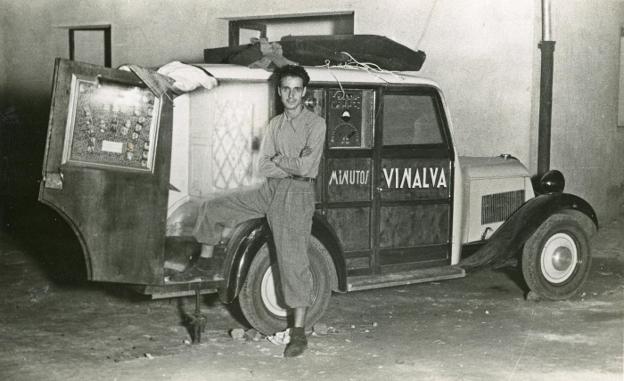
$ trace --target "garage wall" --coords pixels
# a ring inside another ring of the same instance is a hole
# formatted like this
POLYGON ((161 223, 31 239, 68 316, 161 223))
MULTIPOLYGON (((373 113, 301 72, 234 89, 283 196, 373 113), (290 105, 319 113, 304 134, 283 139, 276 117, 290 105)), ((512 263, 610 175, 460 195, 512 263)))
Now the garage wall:
MULTIPOLYGON (((458 0, 402 0, 379 2, 360 0, 283 1, 279 0, 182 0, 178 1, 152 0, 124 0, 90 1, 88 6, 69 0, 31 0, 27 2, 1 0, 4 18, 0 31, 5 38, 3 52, 11 52, 4 62, 0 59, 0 82, 11 100, 28 119, 30 141, 25 143, 23 150, 31 153, 31 172, 38 177, 45 133, 54 57, 68 57, 68 26, 111 24, 112 28, 112 65, 117 66, 128 62, 149 66, 157 66, 175 59, 190 62, 201 62, 204 48, 228 45, 228 19, 239 17, 354 11, 354 32, 385 35, 408 46, 425 50, 428 56, 421 73, 439 82, 444 90, 451 109, 457 144, 461 155, 495 155, 509 153, 519 158, 534 170, 536 161, 537 99, 539 80, 540 1, 458 0)), ((556 44, 553 119, 553 166, 563 170, 568 178, 568 189, 587 197, 603 215, 616 213, 607 205, 622 193, 622 170, 613 163, 622 162, 622 132, 612 126, 614 97, 617 79, 612 58, 615 50, 609 29, 622 20, 622 0, 606 0, 597 2, 554 0, 553 7, 556 44), (612 174, 608 187, 599 189, 599 179, 612 174), (588 140, 585 125, 591 125, 594 133, 588 140), (591 89, 585 97, 579 89, 582 85, 591 89), (597 159, 604 152, 610 152, 610 159, 597 159)))
MULTIPOLYGON (((408 46, 425 50, 429 56, 421 73, 440 82, 450 103, 460 152, 467 155, 496 155, 503 152, 512 154, 526 161, 529 155, 530 90, 532 83, 532 56, 534 49, 533 22, 534 2, 503 2, 492 0, 399 0, 391 2, 373 2, 362 0, 339 1, 319 0, 314 2, 298 1, 259 0, 254 2, 235 0, 133 1, 117 0, 89 2, 89 6, 77 6, 74 0, 32 0, 28 2, 8 2, 5 6, 8 22, 2 26, 7 35, 13 36, 5 48, 12 53, 8 67, 8 90, 20 105, 46 113, 55 56, 68 57, 67 26, 112 24, 112 66, 130 62, 155 67, 171 60, 201 61, 203 48, 227 45, 227 18, 283 14, 315 13, 337 11, 354 11, 354 32, 386 35, 408 46), (508 75, 511 66, 514 75, 508 75)), ((45 129, 45 122, 38 128, 45 129)))
POLYGON ((32 93, 47 94, 52 73, 53 58, 59 56, 68 57, 67 26, 112 24, 112 53, 113 67, 129 62, 156 67, 171 60, 201 61, 203 48, 227 45, 227 18, 276 14, 294 14, 304 12, 355 11, 355 33, 373 33, 385 35, 411 47, 421 48, 429 54, 422 73, 440 82, 451 104, 460 152, 469 155, 511 153, 526 161, 530 110, 530 94, 534 45, 532 3, 514 2, 455 0, 402 0, 384 4, 364 1, 333 1, 321 0, 314 2, 261 0, 253 2, 238 0, 218 0, 210 2, 187 0, 180 2, 142 0, 130 2, 120 0, 93 2, 88 7, 76 7, 74 1, 64 0, 9 3, 10 22, 4 27, 10 35, 21 37, 11 40, 7 47, 12 54, 10 90, 29 97, 32 93), (509 75, 509 67, 514 67, 514 75, 509 75), (29 65, 14 65, 21 62, 29 65))
POLYGON ((561 169, 566 177, 566 190, 586 198, 596 209, 603 223, 617 213, 624 211, 624 129, 617 127, 620 28, 624 25, 624 1, 609 1, 589 2, 581 0, 556 0, 552 2, 553 18, 553 38, 556 42, 554 60, 551 168, 561 169))
POLYGON ((2 67, 6 70, 5 101, 16 107, 22 121, 20 131, 15 131, 17 143, 11 157, 12 166, 18 169, 20 176, 15 181, 15 189, 12 193, 29 202, 36 200, 47 127, 54 62, 55 57, 69 58, 68 26, 112 25, 112 66, 130 62, 150 66, 155 66, 175 59, 193 61, 200 61, 204 47, 214 44, 210 37, 215 27, 210 2, 196 0, 166 1, 135 0, 131 2, 123 0, 90 1, 52 0, 37 0, 25 1, 1 0, 3 20, 1 34, 6 37, 3 51, 8 53, 8 62, 2 67))
MULTIPOLYGON (((4 11, 0 15, 0 108, 2 108, 6 101, 6 97, 5 93, 7 84, 7 72, 8 62, 7 64, 8 53, 6 49, 6 42, 5 42, 7 34, 5 30, 7 15, 4 11)), ((2 3, 0 1, 0 7, 2 7, 2 3)))
MULTIPOLYGON (((219 0, 212 3, 218 4, 215 17, 241 17, 266 15, 274 13, 289 14, 300 12, 354 11, 354 33, 384 35, 412 48, 419 48, 428 54, 421 73, 439 82, 452 108, 452 116, 456 131, 456 139, 461 153, 465 155, 497 155, 501 153, 510 153, 526 161, 529 157, 529 135, 534 44, 534 1, 526 2, 483 0, 399 0, 391 2, 347 1, 284 2, 272 0, 260 0, 252 3, 242 0, 219 0)), ((219 40, 227 42, 227 28, 223 26, 219 40)))
POLYGON ((9 37, 6 48, 11 54, 8 70, 11 78, 9 86, 11 92, 19 94, 23 97, 29 97, 33 94, 49 94, 55 56, 68 58, 68 27, 112 24, 112 61, 114 67, 129 62, 150 66, 155 66, 174 59, 187 60, 201 60, 202 49, 212 42, 209 37, 214 34, 210 6, 201 1, 155 1, 137 0, 130 2, 119 0, 80 2, 68 0, 33 0, 26 2, 9 2, 4 6, 7 22, 3 24, 3 30, 9 37))
POLYGON ((422 72, 440 83, 449 102, 456 133, 456 141, 462 155, 486 156, 510 153, 527 164, 530 154, 529 148, 531 105, 531 93, 533 77, 533 58, 535 54, 534 15, 533 2, 509 1, 438 1, 433 10, 429 29, 425 31, 421 47, 429 55, 422 72))

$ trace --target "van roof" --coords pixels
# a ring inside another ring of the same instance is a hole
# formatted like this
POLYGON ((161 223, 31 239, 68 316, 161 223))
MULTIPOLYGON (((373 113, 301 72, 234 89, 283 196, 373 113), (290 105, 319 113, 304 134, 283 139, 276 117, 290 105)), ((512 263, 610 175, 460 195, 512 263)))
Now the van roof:
MULTIPOLYGON (((365 70, 363 68, 339 66, 333 66, 329 67, 325 66, 304 66, 309 75, 312 83, 368 84, 422 85, 428 85, 439 88, 438 84, 434 81, 420 75, 416 72, 398 72, 365 70)), ((226 80, 266 81, 272 73, 264 69, 250 68, 241 65, 225 64, 197 64, 210 73, 219 80, 226 80)))

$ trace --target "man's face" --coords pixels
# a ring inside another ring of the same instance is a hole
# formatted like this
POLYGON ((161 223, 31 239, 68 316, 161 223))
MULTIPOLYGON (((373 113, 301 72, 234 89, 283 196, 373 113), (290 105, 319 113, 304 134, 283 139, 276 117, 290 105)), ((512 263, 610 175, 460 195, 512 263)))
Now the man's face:
POLYGON ((303 97, 305 95, 306 89, 303 85, 303 80, 298 77, 287 76, 282 78, 278 91, 285 109, 288 110, 296 110, 301 106, 303 97))

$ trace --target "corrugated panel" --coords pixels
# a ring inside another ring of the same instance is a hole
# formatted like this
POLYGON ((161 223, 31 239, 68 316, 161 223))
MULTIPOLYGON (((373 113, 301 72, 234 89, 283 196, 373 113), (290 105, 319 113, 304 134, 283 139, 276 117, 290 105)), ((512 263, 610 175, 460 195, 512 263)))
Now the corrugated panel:
POLYGON ((525 195, 524 190, 519 190, 517 191, 513 191, 487 195, 482 196, 481 219, 481 225, 497 222, 504 221, 516 210, 524 203, 525 195))

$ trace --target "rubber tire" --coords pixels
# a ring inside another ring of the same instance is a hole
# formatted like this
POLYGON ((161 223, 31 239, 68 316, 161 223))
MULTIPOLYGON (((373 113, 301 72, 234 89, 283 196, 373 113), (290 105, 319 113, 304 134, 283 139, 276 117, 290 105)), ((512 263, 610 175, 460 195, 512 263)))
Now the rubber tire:
MULTIPOLYGON (((269 266, 273 266, 274 273, 277 271, 265 242, 258 251, 251 263, 247 277, 238 296, 238 301, 241 311, 251 327, 266 335, 270 335, 285 330, 288 326, 288 317, 281 317, 274 314, 265 306, 261 294, 261 285, 263 277, 269 266)), ((306 319, 306 329, 311 328, 324 314, 330 301, 332 286, 332 274, 336 273, 329 254, 326 249, 319 241, 312 237, 309 247, 310 267, 313 278, 313 303, 308 309, 306 319)), ((280 289, 276 284, 276 290, 280 289)))
POLYGON ((591 265, 591 255, 588 237, 579 219, 588 217, 578 214, 561 214, 553 215, 543 222, 525 244, 522 256, 522 273, 529 288, 540 297, 549 300, 563 300, 568 299, 578 294, 587 279, 591 265), (577 249, 577 264, 569 278, 560 284, 549 282, 543 274, 541 268, 542 251, 549 238, 558 233, 565 233, 573 239, 577 249))

